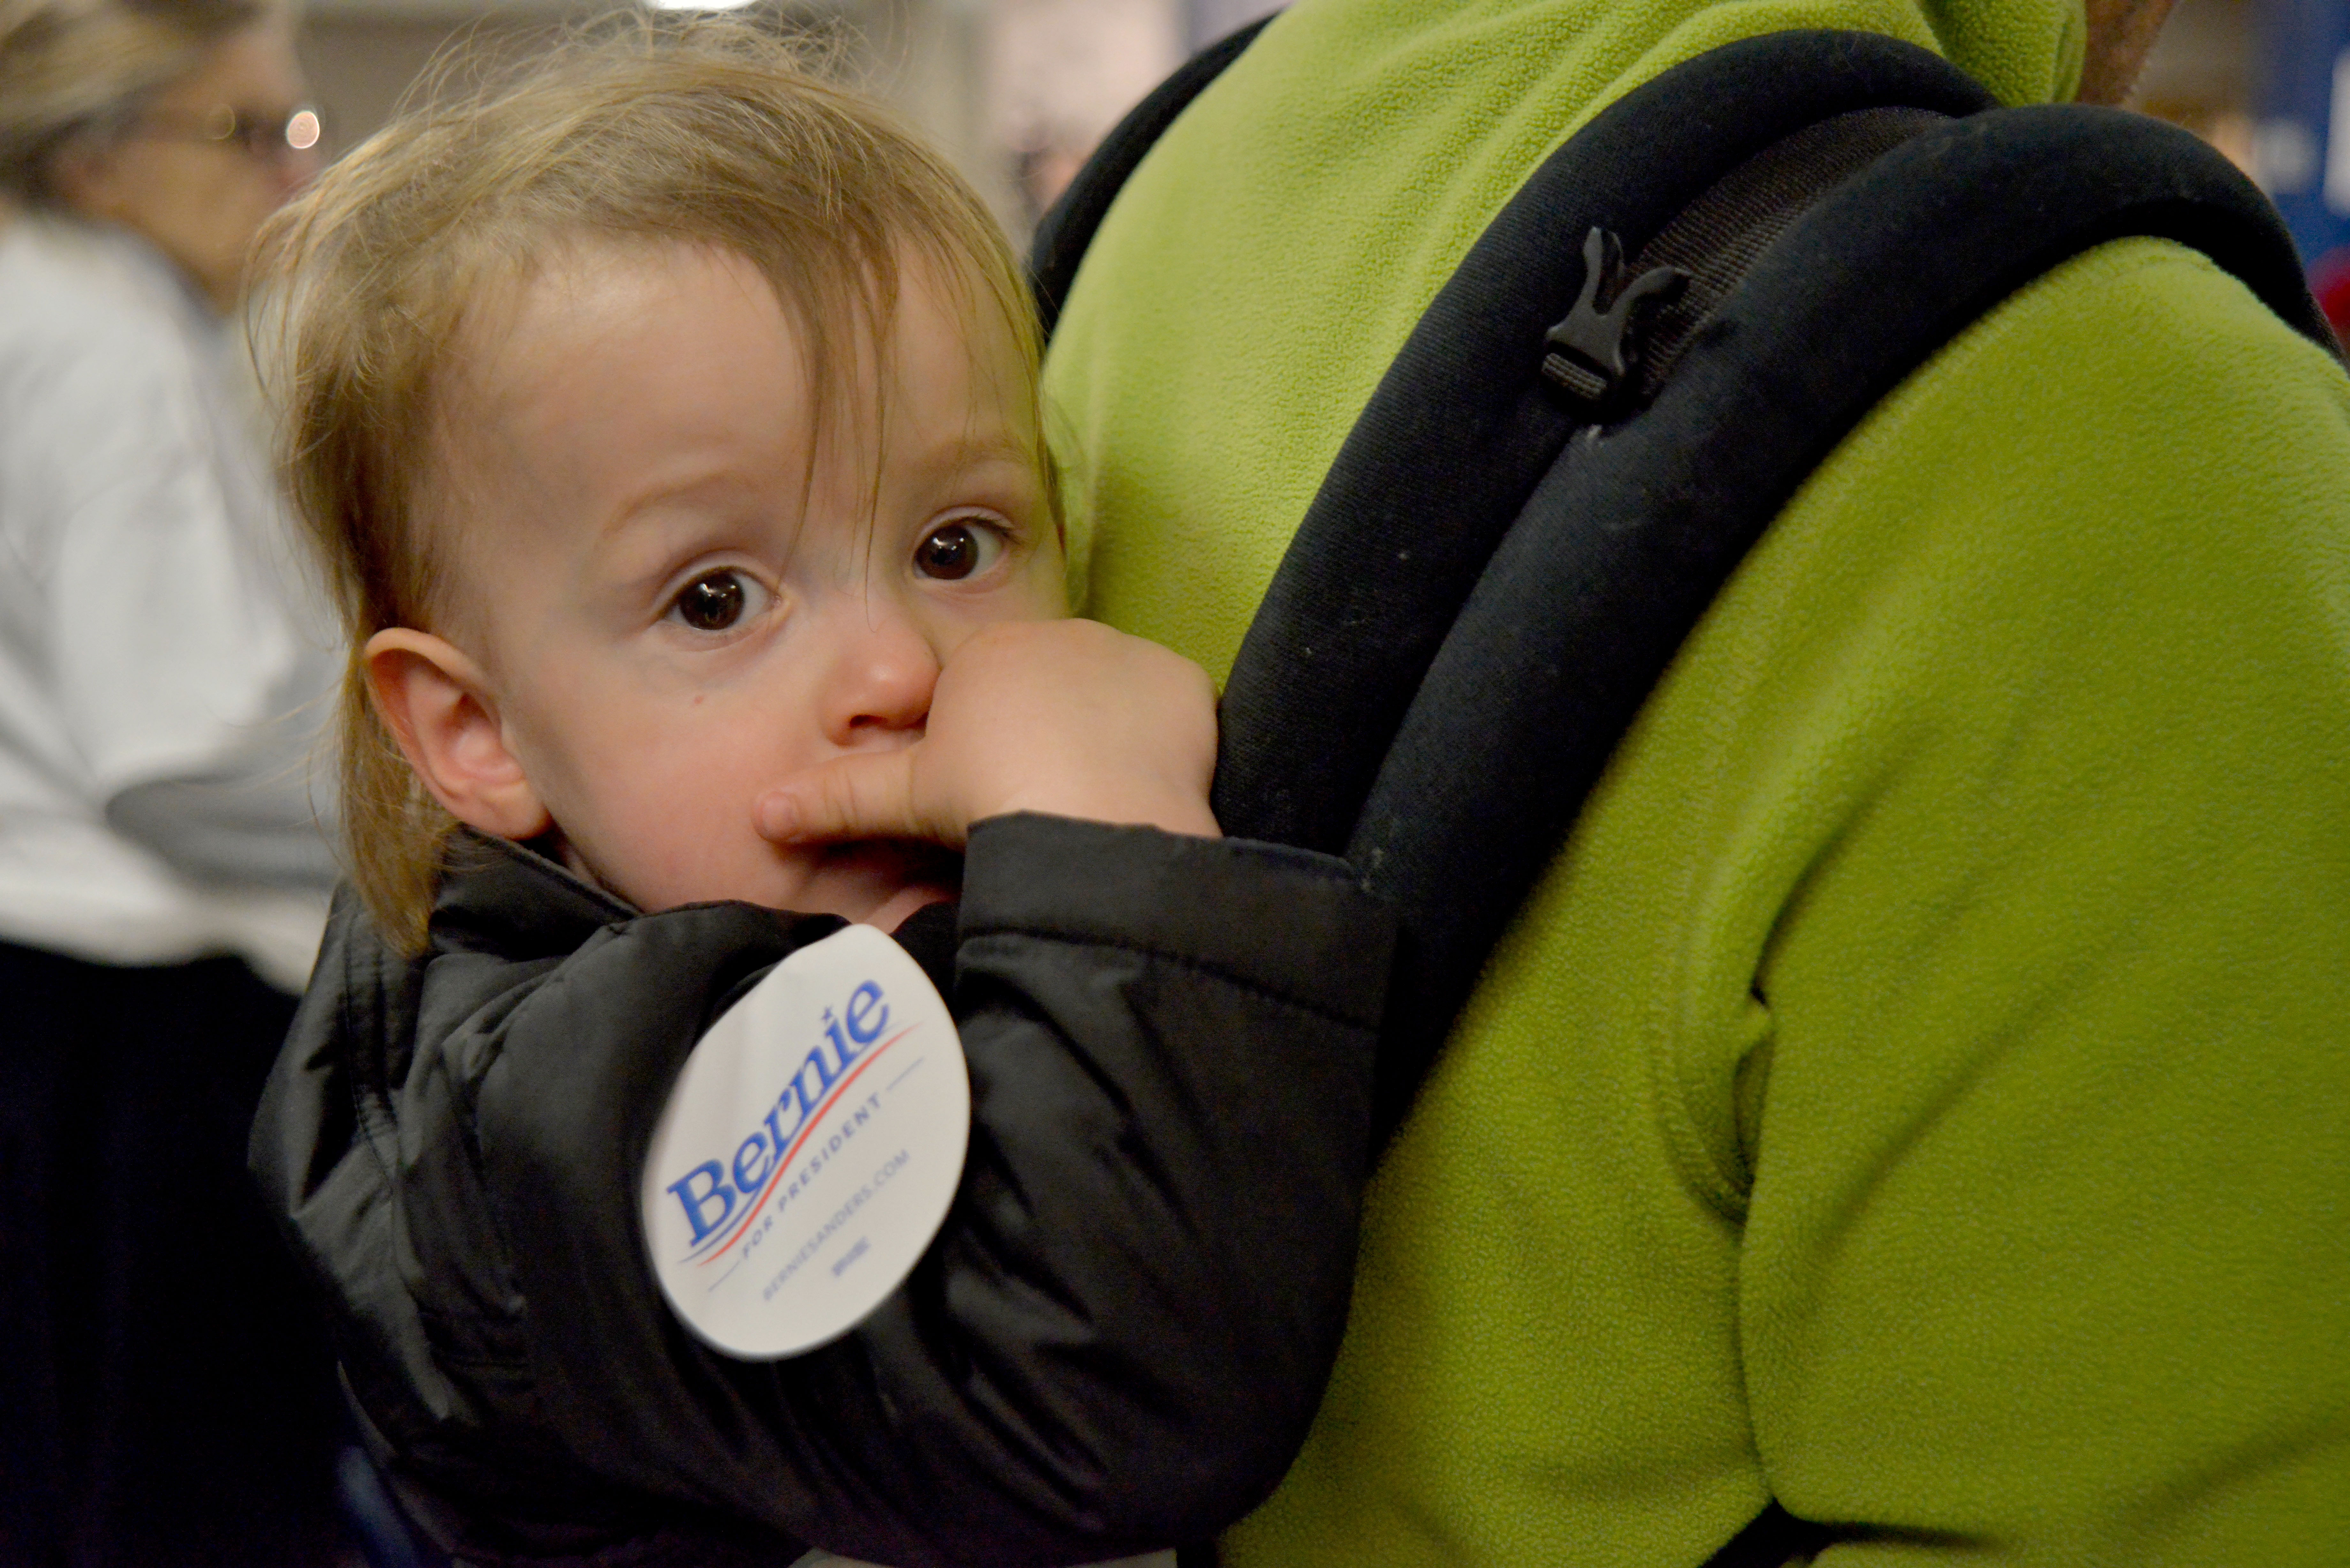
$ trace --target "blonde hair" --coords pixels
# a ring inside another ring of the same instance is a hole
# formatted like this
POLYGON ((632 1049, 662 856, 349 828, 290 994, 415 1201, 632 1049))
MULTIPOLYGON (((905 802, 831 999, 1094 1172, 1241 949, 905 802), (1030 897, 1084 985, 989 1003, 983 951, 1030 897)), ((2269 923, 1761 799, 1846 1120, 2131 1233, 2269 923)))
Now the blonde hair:
POLYGON ((421 786, 373 705, 361 651, 385 628, 427 625, 437 602, 443 554, 421 517, 438 405, 452 379, 452 348, 469 312, 531 275, 533 254, 577 235, 699 243, 732 251, 758 266, 802 325, 812 385, 835 392, 847 388, 858 341, 879 342, 897 297, 902 254, 924 264, 973 311, 998 316, 1020 348, 1033 400, 1039 341, 1022 272, 992 214, 951 168, 868 100, 806 68, 791 45, 736 21, 634 22, 564 44, 517 78, 413 109, 342 160, 264 233, 264 289, 275 295, 276 321, 260 335, 264 376, 282 413, 286 480, 351 645, 339 701, 339 775, 350 877, 388 941, 419 951, 456 823, 421 786))
POLYGON ((134 118, 144 97, 197 68, 211 47, 284 13, 276 0, 0 0, 0 193, 34 206, 56 205, 52 176, 57 153, 79 137, 117 133, 134 118))

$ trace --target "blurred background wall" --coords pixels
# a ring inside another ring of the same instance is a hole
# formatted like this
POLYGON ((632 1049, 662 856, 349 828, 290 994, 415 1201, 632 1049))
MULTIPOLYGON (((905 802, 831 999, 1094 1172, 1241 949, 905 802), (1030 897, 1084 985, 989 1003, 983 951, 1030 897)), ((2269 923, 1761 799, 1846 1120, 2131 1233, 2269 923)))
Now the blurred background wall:
MULTIPOLYGON (((1275 0, 784 0, 780 16, 840 40, 844 64, 942 142, 1019 235, 1122 111, 1193 48, 1275 7, 1275 0)), ((2293 213, 2296 201, 2314 210, 2296 229, 2313 256, 2331 247, 2334 222, 2350 222, 2350 138, 2345 138, 2340 189, 2345 213, 2324 211, 2325 135, 2337 78, 2350 109, 2350 0, 2181 0, 2140 84, 2139 108, 2192 129, 2261 177, 2293 213)), ((503 52, 529 48, 564 26, 610 11, 609 0, 309 0, 302 49, 334 143, 348 148, 380 124, 441 50, 503 52)))
MULTIPOLYGON (((424 88, 428 67, 462 70, 541 47, 568 27, 621 8, 608 0, 309 0, 304 15, 300 52, 327 126, 330 154, 354 145, 386 121, 405 96, 424 88)), ((837 42, 844 67, 879 89, 952 153, 1008 219, 1018 215, 1008 160, 998 151, 986 101, 993 7, 985 0, 796 0, 767 12, 837 42)))

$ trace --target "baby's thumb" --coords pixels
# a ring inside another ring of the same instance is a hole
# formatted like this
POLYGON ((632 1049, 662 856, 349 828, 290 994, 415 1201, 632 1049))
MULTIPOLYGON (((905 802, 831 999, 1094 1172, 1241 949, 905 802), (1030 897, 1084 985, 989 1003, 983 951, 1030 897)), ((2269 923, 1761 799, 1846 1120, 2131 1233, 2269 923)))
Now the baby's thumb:
POLYGON ((760 799, 754 810, 755 827, 764 837, 780 843, 824 843, 882 838, 923 839, 960 846, 964 838, 961 831, 945 831, 918 813, 913 797, 912 748, 842 755, 795 774, 760 799))

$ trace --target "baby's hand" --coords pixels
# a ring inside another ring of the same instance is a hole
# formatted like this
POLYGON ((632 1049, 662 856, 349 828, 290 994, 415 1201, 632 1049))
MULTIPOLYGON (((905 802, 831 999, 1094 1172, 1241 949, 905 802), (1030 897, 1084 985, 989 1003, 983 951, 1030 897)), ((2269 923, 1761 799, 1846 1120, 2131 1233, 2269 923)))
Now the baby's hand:
POLYGON ((1221 831, 1207 804, 1217 742, 1213 684, 1197 665, 1158 645, 1085 619, 995 624, 977 631, 957 649, 939 676, 922 739, 907 748, 844 755, 792 775, 756 804, 757 831, 773 841, 799 843, 909 837, 961 846, 972 823, 1004 813, 1030 811, 1214 837, 1221 831))

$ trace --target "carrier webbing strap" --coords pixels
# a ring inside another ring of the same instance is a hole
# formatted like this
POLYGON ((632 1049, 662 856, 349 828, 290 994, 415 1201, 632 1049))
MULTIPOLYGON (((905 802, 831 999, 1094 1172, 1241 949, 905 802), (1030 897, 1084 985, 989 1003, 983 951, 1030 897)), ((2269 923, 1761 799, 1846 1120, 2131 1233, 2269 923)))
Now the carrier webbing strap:
POLYGON ((1756 261, 1824 192, 1915 135, 1946 121, 1948 115, 1917 108, 1887 107, 1853 110, 1801 129, 1748 159, 1694 200, 1636 254, 1632 272, 1671 266, 1688 275, 1688 285, 1647 325, 1633 408, 1652 402, 1693 336, 1750 271, 1756 261))

